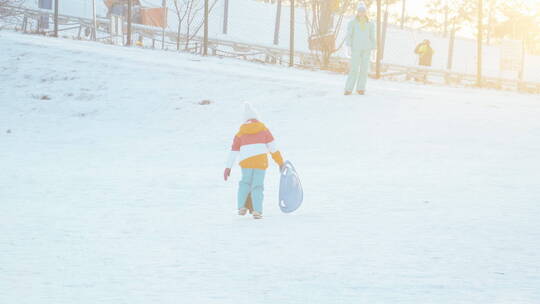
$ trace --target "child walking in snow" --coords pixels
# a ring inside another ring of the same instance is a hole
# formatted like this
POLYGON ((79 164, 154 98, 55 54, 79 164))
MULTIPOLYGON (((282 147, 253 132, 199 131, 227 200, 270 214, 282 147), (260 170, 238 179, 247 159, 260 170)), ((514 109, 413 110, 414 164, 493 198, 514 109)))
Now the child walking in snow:
POLYGON ((263 210, 263 201, 264 179, 268 163, 267 153, 270 153, 273 159, 281 168, 284 162, 271 133, 262 122, 260 122, 256 112, 248 102, 245 106, 244 121, 234 138, 229 158, 224 173, 224 179, 227 180, 230 175, 231 169, 238 156, 240 161, 239 164, 242 170, 242 178, 239 184, 238 195, 238 214, 243 215, 247 214, 246 201, 250 193, 254 209, 253 216, 256 219, 261 219, 263 210))

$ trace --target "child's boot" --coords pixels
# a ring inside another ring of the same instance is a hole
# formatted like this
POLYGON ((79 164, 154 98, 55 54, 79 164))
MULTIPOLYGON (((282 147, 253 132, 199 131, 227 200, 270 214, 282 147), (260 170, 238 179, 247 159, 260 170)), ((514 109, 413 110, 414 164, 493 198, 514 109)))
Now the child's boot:
POLYGON ((263 218, 262 214, 256 211, 253 211, 253 218, 256 219, 261 219, 263 218))

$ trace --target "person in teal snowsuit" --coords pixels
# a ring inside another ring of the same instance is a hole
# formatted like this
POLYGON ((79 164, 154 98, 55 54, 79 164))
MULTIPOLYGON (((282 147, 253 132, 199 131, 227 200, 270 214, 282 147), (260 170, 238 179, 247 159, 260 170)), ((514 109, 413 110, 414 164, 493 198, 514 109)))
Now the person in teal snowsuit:
POLYGON ((350 95, 356 87, 357 92, 362 95, 365 93, 368 74, 369 70, 370 60, 372 50, 376 49, 376 44, 375 25, 369 19, 367 13, 367 8, 364 3, 360 3, 357 9, 357 14, 354 19, 349 22, 347 30, 346 43, 350 50, 351 57, 350 62, 349 72, 345 88, 345 95, 350 95))

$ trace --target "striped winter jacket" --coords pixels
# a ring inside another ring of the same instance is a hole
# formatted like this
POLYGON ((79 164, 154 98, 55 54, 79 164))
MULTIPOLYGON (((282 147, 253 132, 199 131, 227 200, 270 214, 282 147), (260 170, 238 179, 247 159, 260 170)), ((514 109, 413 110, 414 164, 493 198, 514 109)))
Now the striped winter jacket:
POLYGON ((227 168, 232 168, 237 157, 239 158, 241 168, 263 169, 263 170, 268 168, 268 162, 267 153, 270 152, 274 161, 280 166, 284 163, 281 154, 277 149, 272 134, 263 123, 253 119, 242 125, 239 131, 234 138, 229 159, 227 163, 227 168))

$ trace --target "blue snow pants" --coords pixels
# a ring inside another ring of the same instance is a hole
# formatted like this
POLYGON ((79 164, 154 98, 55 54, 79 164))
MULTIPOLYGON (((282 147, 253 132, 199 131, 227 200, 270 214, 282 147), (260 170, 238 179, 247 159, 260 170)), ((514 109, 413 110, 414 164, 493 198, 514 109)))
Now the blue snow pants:
POLYGON ((349 72, 346 84, 345 91, 350 92, 354 90, 356 83, 356 90, 365 90, 368 76, 370 62, 371 50, 361 50, 357 51, 353 50, 351 57, 350 63, 349 72))
POLYGON ((262 214, 263 209, 262 205, 263 201, 264 181, 265 174, 266 170, 258 169, 252 169, 242 168, 242 178, 239 183, 238 198, 238 208, 244 208, 249 193, 251 193, 251 196, 254 210, 262 214))

